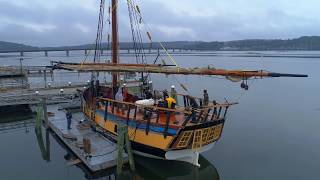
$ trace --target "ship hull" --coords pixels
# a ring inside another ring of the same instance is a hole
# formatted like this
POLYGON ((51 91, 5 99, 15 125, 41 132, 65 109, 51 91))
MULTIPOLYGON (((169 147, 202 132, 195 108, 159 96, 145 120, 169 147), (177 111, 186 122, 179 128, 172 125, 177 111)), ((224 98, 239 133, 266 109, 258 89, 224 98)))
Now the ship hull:
MULTIPOLYGON (((84 93, 82 104, 83 111, 89 121, 96 127, 98 127, 105 136, 115 142, 117 142, 118 136, 118 128, 121 124, 126 125, 130 142, 133 150, 135 154, 157 159, 183 161, 199 167, 198 159, 200 153, 210 150, 214 145, 216 141, 220 138, 225 120, 224 117, 219 118, 221 107, 217 110, 211 112, 218 112, 210 115, 208 110, 206 115, 204 111, 199 112, 195 119, 198 119, 198 123, 188 123, 191 119, 191 115, 187 115, 183 112, 167 113, 172 110, 163 108, 157 111, 149 110, 143 107, 139 107, 133 103, 121 102, 108 98, 103 99, 101 102, 89 98, 93 96, 89 88, 84 93)), ((105 89, 103 94, 107 95, 110 93, 110 89, 105 89)), ((153 106, 149 109, 157 109, 157 106, 153 106)))
POLYGON ((211 149, 214 147, 215 143, 213 143, 208 145, 207 145, 198 149, 197 151, 193 151, 192 149, 174 150, 165 152, 164 155, 165 153, 164 158, 162 155, 161 157, 154 154, 151 154, 136 150, 134 150, 134 154, 145 157, 156 159, 167 160, 180 161, 184 162, 189 163, 195 166, 200 167, 200 165, 198 162, 200 153, 202 153, 211 149))

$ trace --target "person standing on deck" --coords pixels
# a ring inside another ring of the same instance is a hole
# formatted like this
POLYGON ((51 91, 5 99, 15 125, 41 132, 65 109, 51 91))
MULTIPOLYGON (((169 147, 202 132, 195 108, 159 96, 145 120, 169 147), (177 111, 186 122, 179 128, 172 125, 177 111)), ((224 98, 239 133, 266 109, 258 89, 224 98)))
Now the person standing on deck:
POLYGON ((191 114, 192 112, 191 117, 191 121, 192 123, 196 123, 196 109, 200 108, 199 107, 199 106, 194 97, 187 95, 187 97, 189 100, 189 101, 191 108, 191 114))
POLYGON ((123 101, 128 101, 128 89, 126 85, 127 84, 123 84, 123 89, 122 87, 123 95, 123 101))
POLYGON ((120 86, 115 96, 115 100, 118 101, 120 101, 118 102, 116 104, 117 110, 118 113, 121 108, 123 113, 122 105, 123 104, 119 103, 120 102, 123 102, 124 99, 123 94, 123 88, 121 87, 120 86))
POLYGON ((208 106, 209 104, 209 96, 206 89, 204 89, 203 94, 204 92, 203 97, 204 95, 203 102, 203 106, 208 106))
POLYGON ((175 98, 176 103, 174 104, 178 105, 177 96, 177 90, 176 92, 175 87, 173 84, 171 87, 170 98, 171 96, 174 100, 175 98))
POLYGON ((169 97, 167 89, 163 90, 163 98, 164 100, 169 97))
POLYGON ((169 97, 165 99, 165 102, 166 106, 164 107, 171 109, 175 109, 176 101, 174 98, 170 97, 169 97))
POLYGON ((71 128, 72 112, 71 114, 70 110, 66 109, 66 113, 67 125, 67 129, 70 130, 71 128))

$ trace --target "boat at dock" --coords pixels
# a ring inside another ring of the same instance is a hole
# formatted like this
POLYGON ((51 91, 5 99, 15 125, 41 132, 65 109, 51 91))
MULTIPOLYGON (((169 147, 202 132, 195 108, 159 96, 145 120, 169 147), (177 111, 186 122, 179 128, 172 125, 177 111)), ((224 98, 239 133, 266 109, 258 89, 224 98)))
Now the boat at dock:
MULTIPOLYGON (((166 57, 171 63, 164 62, 158 63, 160 53, 152 64, 147 63, 142 45, 141 31, 142 27, 147 27, 142 17, 140 9, 135 0, 128 0, 127 2, 133 39, 135 46, 135 57, 136 63, 120 63, 118 42, 118 23, 117 18, 118 0, 111 0, 107 21, 111 31, 111 39, 108 33, 108 45, 111 43, 112 59, 101 62, 101 48, 104 22, 105 1, 101 0, 95 53, 93 62, 70 63, 66 62, 55 62, 52 68, 83 72, 92 72, 91 85, 82 91, 81 107, 88 120, 110 140, 117 141, 117 130, 119 125, 126 125, 133 150, 135 154, 158 159, 184 161, 199 167, 199 154, 211 149, 220 138, 222 134, 228 111, 234 105, 238 102, 224 102, 208 101, 208 97, 194 97, 183 84, 179 84, 185 92, 177 92, 173 86, 172 91, 156 90, 152 85, 157 82, 152 82, 149 74, 154 73, 168 75, 222 76, 233 81, 240 81, 242 88, 248 90, 247 79, 252 78, 279 77, 307 77, 307 75, 274 73, 260 70, 233 70, 217 69, 212 67, 196 68, 185 68, 178 66, 174 59, 160 42, 166 57), (100 72, 111 72, 112 80, 112 85, 101 85, 98 77, 100 72), (139 82, 131 82, 126 80, 126 76, 131 73, 137 74, 141 77, 139 82)), ((150 32, 146 30, 146 36, 152 45, 152 37, 150 32)))

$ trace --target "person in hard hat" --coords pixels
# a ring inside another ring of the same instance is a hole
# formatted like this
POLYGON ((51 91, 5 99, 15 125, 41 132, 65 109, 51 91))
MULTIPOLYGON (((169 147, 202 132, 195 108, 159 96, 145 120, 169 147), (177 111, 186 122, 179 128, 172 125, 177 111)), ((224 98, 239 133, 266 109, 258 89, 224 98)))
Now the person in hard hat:
POLYGON ((117 92, 115 96, 115 100, 118 101, 120 101, 116 103, 117 111, 118 113, 121 108, 122 110, 122 104, 119 102, 123 102, 124 99, 122 91, 122 87, 120 87, 117 92))
POLYGON ((123 101, 128 101, 128 89, 126 84, 123 84, 122 91, 123 97, 123 101))
POLYGON ((173 97, 169 97, 165 99, 165 103, 167 108, 171 109, 175 109, 176 101, 173 97))
POLYGON ((171 87, 170 96, 175 99, 176 103, 176 106, 178 104, 177 95, 177 90, 176 92, 175 87, 173 84, 171 87))

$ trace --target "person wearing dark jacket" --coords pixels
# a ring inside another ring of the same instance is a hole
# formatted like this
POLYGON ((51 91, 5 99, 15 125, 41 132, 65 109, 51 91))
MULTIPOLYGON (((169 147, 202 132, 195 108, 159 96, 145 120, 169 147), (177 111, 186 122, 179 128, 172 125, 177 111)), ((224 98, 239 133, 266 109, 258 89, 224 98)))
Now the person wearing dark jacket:
POLYGON ((72 114, 67 108, 66 112, 67 126, 68 130, 72 129, 71 128, 71 126, 72 114))

